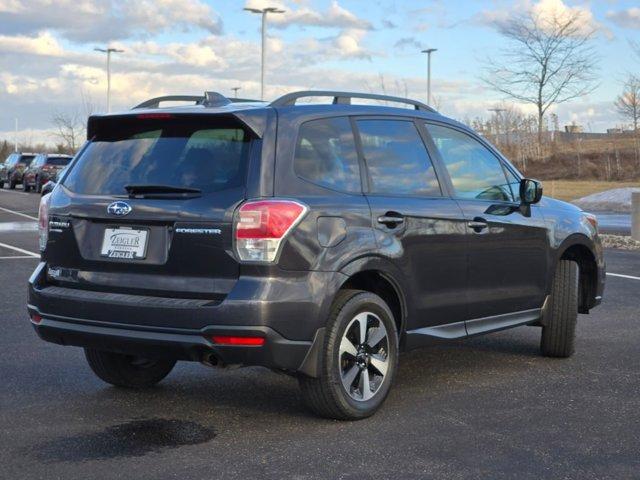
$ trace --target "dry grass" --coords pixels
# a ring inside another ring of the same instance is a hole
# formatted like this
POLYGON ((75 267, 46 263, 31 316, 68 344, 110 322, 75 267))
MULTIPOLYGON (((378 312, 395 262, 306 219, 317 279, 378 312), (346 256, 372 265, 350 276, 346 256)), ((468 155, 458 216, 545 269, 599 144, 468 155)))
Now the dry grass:
POLYGON ((574 200, 591 194, 611 189, 629 187, 640 187, 640 181, 630 182, 622 182, 586 180, 545 180, 543 184, 545 194, 558 199, 568 201, 574 200))

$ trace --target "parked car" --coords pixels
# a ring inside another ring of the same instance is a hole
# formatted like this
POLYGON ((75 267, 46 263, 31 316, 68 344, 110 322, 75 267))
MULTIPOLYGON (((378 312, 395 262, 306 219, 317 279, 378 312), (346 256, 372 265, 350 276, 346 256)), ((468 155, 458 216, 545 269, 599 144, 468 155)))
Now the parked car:
POLYGON ((23 189, 26 193, 32 189, 39 193, 42 189, 42 186, 50 180, 55 178, 57 173, 69 164, 73 157, 65 154, 38 154, 25 171, 23 175, 23 189))
POLYGON ((22 183, 23 179, 23 173, 33 160, 36 154, 30 153, 12 153, 7 158, 0 171, 0 188, 3 188, 5 183, 7 183, 10 189, 15 189, 16 185, 22 183))
POLYGON ((605 267, 595 217, 567 203, 542 196, 542 184, 524 176, 490 144, 467 127, 414 100, 378 95, 335 92, 296 92, 269 103, 230 100, 211 92, 202 97, 165 97, 149 100, 128 112, 90 116, 87 143, 53 193, 42 198, 39 215, 41 260, 29 281, 28 309, 35 332, 45 341, 83 347, 90 367, 104 382, 123 387, 149 387, 167 376, 178 360, 198 361, 208 365, 259 365, 297 376, 305 403, 320 416, 341 419, 359 419, 373 414, 385 400, 397 371, 399 351, 524 325, 541 327, 541 354, 563 358, 573 355, 577 313, 587 313, 602 301, 605 267), (161 109, 161 101, 190 100, 197 105, 161 109), (399 107, 351 104, 359 98, 394 103, 399 107), (306 97, 330 97, 332 103, 315 105, 296 102, 306 97))
POLYGON ((54 188, 57 184, 63 177, 68 168, 68 165, 57 171, 54 178, 45 183, 42 187, 41 192, 42 197, 47 194, 52 192, 54 188))

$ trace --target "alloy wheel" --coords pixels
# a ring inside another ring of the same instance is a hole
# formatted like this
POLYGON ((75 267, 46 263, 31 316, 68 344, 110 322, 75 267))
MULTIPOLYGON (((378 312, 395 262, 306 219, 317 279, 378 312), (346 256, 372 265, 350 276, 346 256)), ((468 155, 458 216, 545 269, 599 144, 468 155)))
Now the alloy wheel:
POLYGON ((389 367, 389 361, 388 357, 389 347, 388 333, 384 324, 378 316, 371 312, 362 312, 355 316, 344 331, 339 350, 339 366, 342 385, 351 398, 357 401, 366 401, 372 398, 380 389, 386 377, 389 367))

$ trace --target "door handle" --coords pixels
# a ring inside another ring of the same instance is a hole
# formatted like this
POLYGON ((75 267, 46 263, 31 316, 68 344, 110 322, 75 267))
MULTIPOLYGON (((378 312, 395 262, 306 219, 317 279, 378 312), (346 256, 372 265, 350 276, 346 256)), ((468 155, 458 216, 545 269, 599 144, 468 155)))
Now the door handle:
POLYGON ((404 223, 404 217, 398 214, 387 214, 377 218, 378 223, 383 224, 390 228, 393 228, 399 224, 404 223))
POLYGON ((483 218, 477 217, 467 223, 467 225, 469 228, 473 229, 475 233, 480 233, 488 227, 488 223, 483 218))

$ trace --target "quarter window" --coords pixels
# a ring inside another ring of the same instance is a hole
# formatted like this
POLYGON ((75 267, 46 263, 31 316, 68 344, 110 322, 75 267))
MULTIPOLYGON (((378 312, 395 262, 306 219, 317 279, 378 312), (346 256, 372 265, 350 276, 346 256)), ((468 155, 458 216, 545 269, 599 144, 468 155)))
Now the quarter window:
POLYGON ((478 141, 466 134, 454 129, 432 124, 426 124, 426 128, 430 133, 448 171, 457 197, 461 198, 506 201, 514 201, 513 195, 500 161, 494 154, 478 141))
POLYGON ((372 193, 397 195, 441 196, 441 190, 434 169, 422 140, 413 122, 409 121, 389 120, 359 120, 357 124, 362 144, 362 148, 370 178, 372 193))
POLYGON ((332 118, 315 120, 304 123, 300 128, 295 152, 294 169, 295 173, 308 181, 341 191, 356 193, 361 191, 361 185, 359 167, 355 143, 350 121, 345 117, 332 118))

